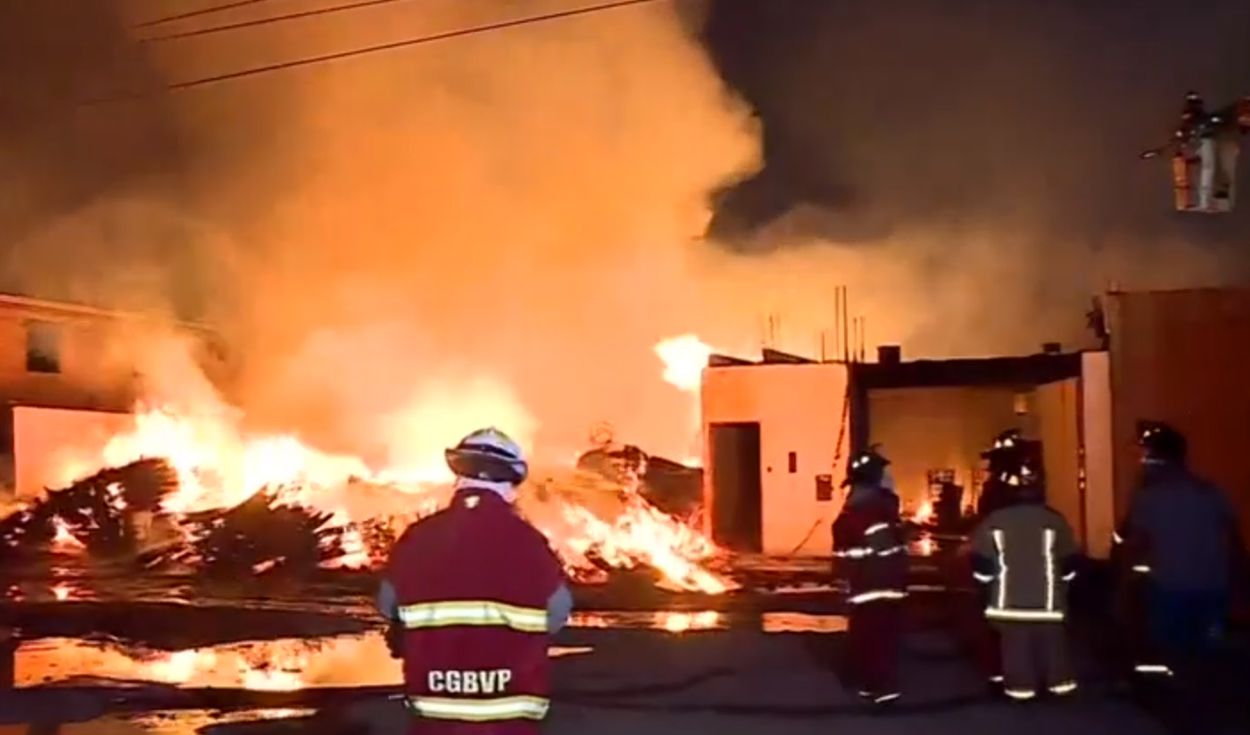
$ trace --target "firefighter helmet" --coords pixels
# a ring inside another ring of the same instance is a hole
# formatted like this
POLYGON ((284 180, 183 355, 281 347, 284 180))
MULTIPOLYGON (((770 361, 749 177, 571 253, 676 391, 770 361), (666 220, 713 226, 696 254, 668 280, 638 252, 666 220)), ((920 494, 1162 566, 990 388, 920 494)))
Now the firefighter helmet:
POLYGON ((456 476, 461 478, 519 485, 527 478, 528 466, 519 445, 505 433, 492 427, 475 431, 466 436, 456 447, 447 449, 445 455, 449 467, 456 476))
POLYGON ((1138 443, 1143 449, 1145 456, 1145 461, 1157 463, 1179 463, 1185 461, 1187 454, 1187 441, 1183 434, 1166 423, 1154 421, 1139 421, 1138 426, 1138 443))
POLYGON ((852 457, 848 466, 847 476, 843 483, 843 487, 857 484, 868 485, 883 485, 886 481, 886 467, 890 465, 890 461, 878 452, 876 446, 867 450, 859 452, 852 457))
POLYGON ((982 453, 982 456, 986 458, 1001 454, 1008 454, 1014 452, 1022 447, 1024 442, 1020 429, 1009 429, 996 436, 990 449, 982 453))

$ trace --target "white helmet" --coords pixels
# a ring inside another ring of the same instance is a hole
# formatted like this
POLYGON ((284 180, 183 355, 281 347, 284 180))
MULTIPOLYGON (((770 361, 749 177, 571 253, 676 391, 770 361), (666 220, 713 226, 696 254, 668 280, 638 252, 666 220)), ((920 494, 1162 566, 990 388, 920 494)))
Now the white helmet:
POLYGON ((475 431, 466 436, 457 446, 446 450, 445 455, 449 468, 460 478, 518 485, 526 479, 528 466, 519 445, 503 432, 492 427, 475 431))

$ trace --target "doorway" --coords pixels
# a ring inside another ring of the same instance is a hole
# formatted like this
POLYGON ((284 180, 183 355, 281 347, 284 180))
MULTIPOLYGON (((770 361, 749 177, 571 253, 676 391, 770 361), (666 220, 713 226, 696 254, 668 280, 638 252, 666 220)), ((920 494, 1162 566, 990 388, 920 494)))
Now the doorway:
POLYGON ((742 552, 760 552, 762 548, 762 496, 760 423, 726 423, 710 425, 712 488, 711 510, 713 540, 724 548, 742 552))

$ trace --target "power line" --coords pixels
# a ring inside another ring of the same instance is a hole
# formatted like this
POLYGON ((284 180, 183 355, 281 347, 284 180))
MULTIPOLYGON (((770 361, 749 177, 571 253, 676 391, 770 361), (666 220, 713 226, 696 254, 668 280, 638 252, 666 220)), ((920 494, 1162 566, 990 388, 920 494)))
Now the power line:
MULTIPOLYGON (((349 50, 293 60, 169 84, 167 90, 176 91, 269 73, 393 50, 528 25, 590 14, 630 6, 661 2, 667 0, 617 0, 608 3, 497 22, 451 31, 349 50)), ((90 104, 100 104, 117 100, 119 98, 100 99, 90 104)))
MULTIPOLYGON (((304 18, 347 11, 353 9, 391 4, 408 0, 360 0, 340 5, 279 15, 239 22, 144 38, 140 41, 147 43, 159 42, 212 34, 304 18)), ((248 0, 254 2, 258 0, 248 0)))
POLYGON ((213 6, 193 11, 162 17, 136 24, 133 28, 146 28, 170 22, 186 19, 266 2, 271 0, 235 0, 234 2, 213 6))

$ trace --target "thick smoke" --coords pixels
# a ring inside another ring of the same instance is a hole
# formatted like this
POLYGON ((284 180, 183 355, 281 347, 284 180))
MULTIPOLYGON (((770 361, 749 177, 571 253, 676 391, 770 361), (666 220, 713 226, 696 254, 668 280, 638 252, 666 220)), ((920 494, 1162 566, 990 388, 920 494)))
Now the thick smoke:
POLYGON ((1250 92, 1246 45, 1250 6, 1237 0, 1151 0, 1139 3, 932 1, 800 0, 717 0, 704 38, 721 72, 756 107, 765 122, 765 167, 759 175, 724 194, 714 227, 741 251, 757 255, 785 249, 795 271, 837 272, 868 319, 870 341, 903 341, 911 354, 980 353, 1034 349, 1045 339, 1080 343, 1090 295, 1107 287, 1146 288, 1217 284, 1246 276, 1244 242, 1250 226, 1244 190, 1239 214, 1224 218, 1172 214, 1167 160, 1138 161, 1138 152, 1164 143, 1186 90, 1193 87, 1221 105, 1250 92))
POLYGON ((129 38, 123 21, 113 14, 112 3, 101 0, 43 3, 6 0, 0 3, 0 199, 0 227, 5 235, 0 251, 0 287, 45 297, 88 301, 132 308, 174 308, 183 314, 198 306, 200 255, 196 245, 211 238, 190 214, 185 197, 186 174, 195 168, 195 154, 187 147, 165 99, 155 95, 118 105, 91 107, 81 103, 120 91, 149 92, 164 85, 160 73, 143 50, 129 38))
MULTIPOLYGON (((983 352, 1078 333, 1089 293, 1115 278, 1127 287, 1229 271, 1219 251, 1198 246, 1225 233, 1168 217, 1167 171, 1134 157, 1165 134, 1179 96, 1194 78, 1214 97, 1247 90, 1215 87, 1221 67, 1188 56, 1150 76, 1133 65, 1176 40, 1142 23, 1132 31, 1158 42, 1109 51, 1106 64, 1081 64, 1070 48, 1093 48, 1120 17, 1105 9, 1085 16, 1045 4, 1025 18, 984 2, 961 14, 828 3, 753 3, 799 13, 807 33, 756 51, 768 64, 733 62, 717 44, 726 3, 714 4, 706 32, 724 76, 762 112, 768 165, 759 179, 723 199, 714 233, 729 233, 739 249, 702 241, 714 194, 755 172, 760 123, 722 79, 698 41, 687 4, 657 3, 278 72, 83 110, 71 100, 153 90, 161 84, 563 8, 570 2, 423 0, 173 41, 137 44, 135 31, 103 14, 75 41, 84 51, 34 44, 50 64, 64 57, 72 70, 7 90, 5 105, 23 105, 22 126, 6 128, 7 188, 27 198, 2 213, 19 234, 5 275, 44 295, 81 294, 116 303, 193 305, 225 334, 242 366, 228 392, 255 428, 296 433, 328 450, 358 452, 371 462, 426 466, 458 434, 488 422, 515 432, 549 459, 568 459, 598 420, 612 421, 620 437, 678 457, 693 450, 692 397, 661 381, 655 342, 692 331, 723 350, 755 352, 767 314, 780 316, 779 348, 815 354, 820 330, 834 326, 833 287, 850 284, 854 309, 868 316, 869 340, 904 340, 910 352, 983 352), (726 214, 762 213, 748 237, 726 214)), ((23 13, 24 37, 53 37, 74 19, 23 13)), ((1231 10, 1178 31, 1190 43, 1239 17, 1231 10)), ((170 27, 183 30, 275 11, 259 7, 170 27)), ((137 4, 129 21, 161 14, 162 3, 137 4)), ((13 56, 4 73, 21 82, 13 56)))
MULTIPOLYGON (((592 424, 608 419, 623 437, 669 453, 691 451, 690 397, 662 382, 653 344, 665 337, 701 327, 698 237, 707 223, 710 191, 749 172, 757 157, 756 131, 744 111, 725 90, 682 15, 669 3, 656 3, 190 90, 174 99, 191 138, 214 150, 234 150, 257 116, 282 134, 212 179, 210 208, 239 243, 227 308, 214 314, 245 361, 236 396, 257 428, 297 429, 323 447, 361 452, 373 461, 423 465, 460 432, 497 422, 561 461, 583 448, 592 424)), ((400 3, 339 17, 161 44, 163 66, 178 78, 448 30, 569 6, 555 2, 519 4, 501 1, 400 3)))

